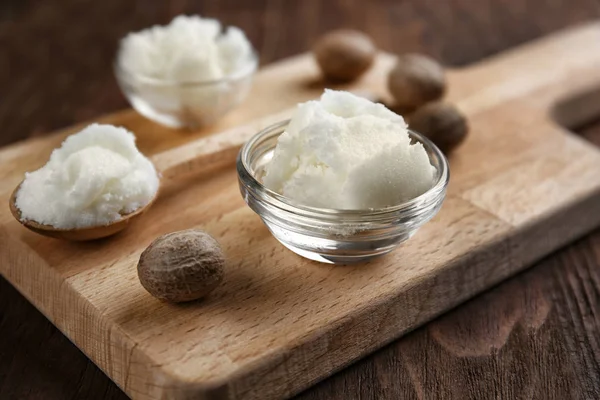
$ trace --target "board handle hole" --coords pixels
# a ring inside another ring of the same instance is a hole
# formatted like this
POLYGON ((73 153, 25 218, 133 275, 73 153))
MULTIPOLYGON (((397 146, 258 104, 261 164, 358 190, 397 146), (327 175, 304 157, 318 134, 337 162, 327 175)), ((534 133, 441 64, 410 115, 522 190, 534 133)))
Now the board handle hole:
POLYGON ((576 93, 560 101, 552 108, 551 113, 554 120, 562 126, 580 135, 595 145, 600 147, 600 86, 596 86, 576 93))

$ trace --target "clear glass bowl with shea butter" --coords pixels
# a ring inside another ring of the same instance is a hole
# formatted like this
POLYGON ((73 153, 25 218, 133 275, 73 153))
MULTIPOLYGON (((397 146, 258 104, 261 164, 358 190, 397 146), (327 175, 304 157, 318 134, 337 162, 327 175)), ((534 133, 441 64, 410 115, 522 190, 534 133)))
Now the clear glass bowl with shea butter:
POLYGON ((422 144, 435 170, 431 187, 424 193, 403 203, 383 208, 358 210, 332 209, 305 206, 266 187, 263 183, 265 168, 271 161, 277 141, 290 122, 284 121, 267 128, 257 134, 245 144, 238 155, 237 168, 241 193, 248 206, 258 214, 276 239, 290 250, 306 258, 320 262, 340 264, 364 261, 388 253, 412 236, 420 227, 431 219, 440 209, 444 200, 449 179, 449 169, 447 160, 441 151, 429 140, 418 133, 408 130, 411 140, 422 144))
POLYGON ((196 15, 181 15, 176 17, 167 25, 150 27, 137 32, 131 32, 121 40, 114 68, 119 85, 132 106, 140 113, 150 119, 167 126, 196 128, 212 124, 244 100, 248 95, 254 74, 259 63, 256 52, 242 30, 234 26, 225 27, 217 20, 196 15))
POLYGON ((258 66, 258 56, 253 52, 249 57, 243 69, 217 80, 207 81, 185 81, 181 82, 161 80, 136 75, 121 68, 118 63, 114 64, 116 78, 123 93, 136 111, 151 120, 172 128, 198 128, 210 125, 214 123, 245 100, 250 92, 253 78, 258 66))

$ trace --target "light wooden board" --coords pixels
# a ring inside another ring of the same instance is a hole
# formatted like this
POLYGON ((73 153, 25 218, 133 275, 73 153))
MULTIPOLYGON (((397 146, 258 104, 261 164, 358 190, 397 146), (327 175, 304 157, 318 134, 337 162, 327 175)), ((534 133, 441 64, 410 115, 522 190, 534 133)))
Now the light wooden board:
MULTIPOLYGON (((279 245, 241 199, 233 167, 213 177, 196 178, 167 188, 146 216, 117 237, 92 243, 69 243, 41 237, 25 230, 10 215, 6 200, 24 172, 42 166, 53 147, 77 126, 56 134, 13 145, 0 151, 0 272, 131 396, 137 399, 270 399, 290 396, 498 282, 600 224, 600 151, 553 122, 550 115, 556 104, 562 121, 573 123, 599 109, 587 105, 584 113, 568 99, 600 84, 600 24, 591 24, 558 34, 465 68, 450 71, 450 96, 470 118, 471 136, 450 159, 452 176, 447 200, 438 216, 395 252, 367 264, 340 267, 306 261, 279 245), (157 301, 144 290, 136 277, 136 264, 143 249, 159 234, 199 226, 219 239, 228 257, 225 283, 204 301, 175 306, 157 301)), ((314 63, 306 54, 261 69, 248 102, 212 129, 190 133, 164 129, 127 110, 98 120, 128 127, 137 134, 140 148, 149 155, 287 108, 300 101, 317 97, 323 88, 314 63)), ((350 88, 385 97, 385 78, 393 58, 382 53, 369 74, 350 88)))

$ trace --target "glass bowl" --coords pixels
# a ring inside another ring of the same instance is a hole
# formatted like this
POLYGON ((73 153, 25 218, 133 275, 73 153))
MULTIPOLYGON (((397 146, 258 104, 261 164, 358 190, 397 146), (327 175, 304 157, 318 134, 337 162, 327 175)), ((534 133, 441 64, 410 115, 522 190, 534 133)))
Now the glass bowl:
POLYGON ((441 151, 428 139, 416 132, 408 131, 413 141, 422 143, 436 172, 433 185, 427 192, 405 203, 380 209, 346 210, 317 208, 304 206, 263 186, 262 181, 265 166, 270 162, 279 136, 286 128, 290 121, 283 121, 267 128, 257 134, 246 143, 240 151, 237 160, 237 168, 240 190, 244 199, 251 209, 257 213, 277 240, 295 253, 312 260, 328 263, 343 264, 367 260, 387 253, 409 238, 438 212, 444 200, 449 179, 449 169, 447 160, 441 151))
POLYGON ((251 87, 254 74, 258 66, 258 56, 253 52, 243 69, 221 79, 212 81, 186 82, 163 81, 158 79, 135 75, 121 67, 118 61, 114 63, 115 74, 120 88, 134 109, 146 117, 163 125, 174 128, 198 128, 212 124, 246 99, 251 87))

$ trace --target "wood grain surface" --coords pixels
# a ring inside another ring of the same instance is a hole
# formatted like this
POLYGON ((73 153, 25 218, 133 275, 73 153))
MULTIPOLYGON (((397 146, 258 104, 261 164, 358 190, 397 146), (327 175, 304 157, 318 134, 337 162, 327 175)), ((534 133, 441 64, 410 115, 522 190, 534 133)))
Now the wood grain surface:
MULTIPOLYGON (((60 5, 28 2, 3 2, 0 38, 9 50, 8 63, 1 63, 2 93, 6 93, 0 111, 5 143, 33 132, 41 132, 124 106, 107 68, 87 59, 106 61, 114 49, 113 39, 121 35, 109 32, 122 24, 128 31, 138 15, 143 23, 163 22, 182 10, 202 11, 242 26, 259 46, 264 60, 294 53, 306 47, 318 33, 334 26, 351 25, 367 30, 388 50, 424 49, 451 63, 464 63, 570 23, 598 15, 597 2, 448 2, 446 7, 435 7, 434 2, 378 3, 365 12, 361 2, 286 2, 254 3, 212 2, 202 6, 179 2, 167 6, 160 2, 133 6, 109 1, 97 6, 95 14, 80 18, 86 2, 64 2, 60 5), (48 46, 20 47, 27 39, 34 43, 34 27, 47 34, 48 46), (310 23, 305 32, 292 31, 289 16, 304 16, 310 23), (103 55, 91 55, 81 36, 98 37, 96 52, 103 55), (59 60, 47 55, 52 44, 70 55, 59 60), (60 76, 75 77, 70 84, 61 86, 46 75, 60 76), (83 96, 85 89, 71 83, 83 81, 82 77, 97 85, 83 96), (66 34, 66 20, 79 29, 73 38, 66 34)), ((395 398, 404 393, 408 399, 419 394, 426 398, 538 397, 543 398, 595 398, 598 394, 598 263, 598 239, 593 235, 510 282, 448 315, 320 385, 304 395, 308 398, 395 398)), ((96 369, 85 361, 63 338, 4 282, 1 287, 2 310, 0 351, 0 398, 117 398, 119 394, 96 369)))

